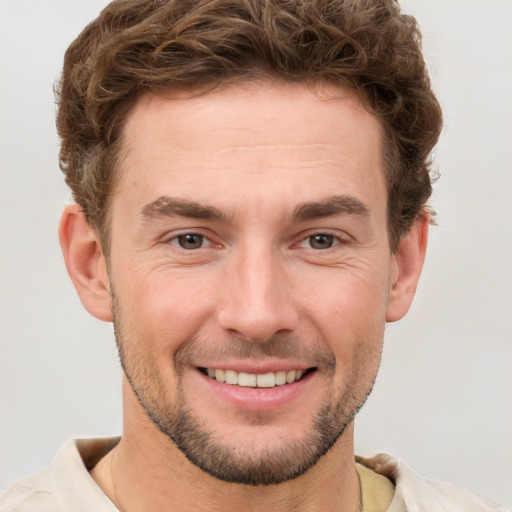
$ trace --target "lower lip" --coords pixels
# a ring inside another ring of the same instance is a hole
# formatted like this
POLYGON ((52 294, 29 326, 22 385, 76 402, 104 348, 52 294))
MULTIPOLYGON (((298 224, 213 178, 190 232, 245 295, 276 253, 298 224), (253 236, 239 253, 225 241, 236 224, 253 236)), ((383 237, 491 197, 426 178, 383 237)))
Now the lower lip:
POLYGON ((210 393, 235 406, 236 408, 249 411, 261 411, 272 410, 284 407, 293 402, 303 394, 314 379, 316 371, 309 372, 298 381, 288 384, 266 388, 245 387, 223 383, 209 377, 197 369, 196 372, 210 393))

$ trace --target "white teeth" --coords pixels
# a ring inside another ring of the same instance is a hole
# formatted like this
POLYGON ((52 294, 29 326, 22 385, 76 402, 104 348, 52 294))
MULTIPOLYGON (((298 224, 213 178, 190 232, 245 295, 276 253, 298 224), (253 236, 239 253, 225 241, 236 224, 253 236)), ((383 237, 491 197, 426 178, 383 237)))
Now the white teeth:
POLYGON ((239 386, 248 387, 256 387, 257 383, 257 375, 255 374, 250 374, 242 372, 238 373, 238 384, 239 386))
POLYGON ((302 370, 280 371, 261 374, 253 374, 241 372, 237 372, 233 370, 227 370, 207 368, 206 372, 208 376, 220 382, 232 385, 238 385, 244 387, 252 387, 269 388, 286 384, 291 384, 301 379, 305 372, 302 370))
POLYGON ((277 371, 275 375, 275 384, 277 385, 281 385, 286 384, 286 376, 287 372, 285 371, 277 371))
POLYGON ((288 384, 292 383, 295 381, 296 377, 296 371, 292 370, 290 371, 288 371, 286 375, 286 380, 288 384))
POLYGON ((238 375, 236 371, 231 370, 227 370, 223 373, 225 373, 225 382, 228 384, 234 385, 238 384, 238 375))
POLYGON ((275 385, 275 373, 271 372, 273 373, 259 374, 257 376, 257 387, 274 387, 275 385))

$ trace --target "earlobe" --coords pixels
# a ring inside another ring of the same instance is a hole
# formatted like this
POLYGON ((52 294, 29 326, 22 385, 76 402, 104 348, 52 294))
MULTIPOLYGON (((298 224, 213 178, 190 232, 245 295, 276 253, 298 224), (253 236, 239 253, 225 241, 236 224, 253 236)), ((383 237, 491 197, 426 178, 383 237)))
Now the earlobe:
POLYGON ((59 227, 59 238, 67 270, 76 289, 82 303, 89 313, 102 321, 112 321, 111 302, 108 277, 105 258, 98 238, 88 223, 80 206, 75 203, 64 208, 59 227))
POLYGON ((386 319, 390 323, 401 319, 408 311, 414 297, 425 258, 428 236, 430 217, 428 213, 424 211, 415 221, 407 234, 404 235, 400 241, 398 249, 392 258, 390 273, 391 278, 386 319))

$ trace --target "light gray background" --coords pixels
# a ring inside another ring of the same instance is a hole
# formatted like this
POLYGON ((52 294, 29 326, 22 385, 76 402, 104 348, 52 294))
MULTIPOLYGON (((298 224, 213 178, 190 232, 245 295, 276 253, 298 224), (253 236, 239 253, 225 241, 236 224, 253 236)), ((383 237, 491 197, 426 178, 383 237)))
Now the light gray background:
MULTIPOLYGON (((423 474, 467 487, 512 507, 512 93, 512 1, 506 0, 404 0, 404 9, 418 17, 423 29, 425 50, 435 87, 445 111, 445 128, 435 159, 442 174, 433 201, 439 213, 439 227, 432 230, 426 266, 415 303, 408 317, 398 324, 389 326, 382 368, 374 393, 357 421, 356 450, 365 455, 385 450, 407 460, 423 474)), ((121 432, 120 374, 111 327, 90 317, 81 306, 64 269, 56 235, 59 213, 70 197, 57 166, 58 141, 55 134, 52 84, 59 71, 66 46, 107 1, 102 0, 0 0, 0 373, 0 489, 21 476, 47 466, 59 446, 70 436, 104 436, 121 432)))

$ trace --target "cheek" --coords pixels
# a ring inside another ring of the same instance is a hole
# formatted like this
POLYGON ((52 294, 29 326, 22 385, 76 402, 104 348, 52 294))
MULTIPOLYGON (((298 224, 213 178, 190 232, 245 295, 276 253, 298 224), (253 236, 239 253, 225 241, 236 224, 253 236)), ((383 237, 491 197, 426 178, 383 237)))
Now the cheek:
POLYGON ((197 334, 198 329, 212 316, 212 308, 215 302, 212 292, 212 288, 205 277, 190 275, 190 273, 163 272, 134 272, 132 280, 123 287, 122 302, 123 322, 131 328, 130 332, 137 333, 137 338, 165 350, 182 343, 197 334))
POLYGON ((386 315, 387 297, 387 281, 384 275, 379 279, 373 274, 363 272, 359 273, 350 273, 340 270, 329 279, 323 280, 323 286, 314 288, 304 306, 304 313, 303 318, 308 318, 313 325, 313 331, 317 333, 330 350, 336 357, 338 365, 350 367, 360 351, 366 353, 368 358, 372 360, 380 358, 380 354, 386 315))
POLYGON ((334 269, 313 283, 305 283, 300 292, 307 299, 304 303, 304 308, 318 318, 319 325, 329 326, 342 325, 346 328, 353 329, 376 322, 385 324, 385 315, 388 298, 388 280, 384 272, 380 275, 376 272, 352 271, 344 269, 334 269))

